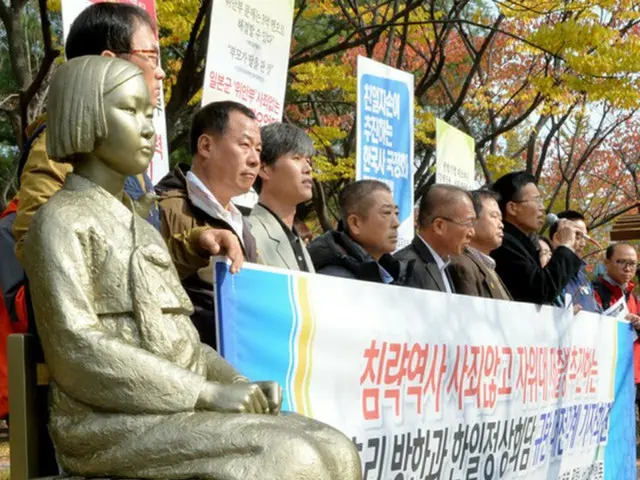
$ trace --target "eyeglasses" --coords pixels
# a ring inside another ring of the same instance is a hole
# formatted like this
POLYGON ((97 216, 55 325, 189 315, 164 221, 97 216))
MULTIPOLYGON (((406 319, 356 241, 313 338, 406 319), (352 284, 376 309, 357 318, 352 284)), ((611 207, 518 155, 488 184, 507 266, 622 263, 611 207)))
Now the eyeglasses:
POLYGON ((616 265, 617 265, 623 268, 627 267, 630 268, 635 268, 636 266, 636 262, 630 260, 626 260, 619 259, 615 260, 616 265))
POLYGON ((134 50, 118 52, 113 52, 122 55, 136 55, 140 57, 144 58, 151 63, 154 68, 158 68, 160 61, 159 53, 158 50, 152 49, 134 49, 134 50))
POLYGON ((449 217, 443 216, 439 216, 434 218, 440 218, 444 220, 454 224, 468 229, 473 228, 474 228, 477 223, 477 219, 473 219, 466 222, 461 222, 449 217))
POLYGON ((536 197, 531 199, 517 200, 512 200, 513 203, 524 203, 533 202, 540 206, 544 206, 544 199, 541 197, 536 197))

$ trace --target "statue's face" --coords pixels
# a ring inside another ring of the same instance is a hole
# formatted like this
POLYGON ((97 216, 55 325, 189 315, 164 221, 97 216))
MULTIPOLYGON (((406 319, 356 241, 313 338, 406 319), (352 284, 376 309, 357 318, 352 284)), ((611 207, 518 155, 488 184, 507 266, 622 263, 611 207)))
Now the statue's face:
POLYGON ((124 176, 136 175, 144 172, 147 168, 155 150, 155 134, 152 123, 153 113, 153 107, 146 84, 142 75, 138 75, 128 80, 109 93, 104 98, 104 109, 108 132, 106 138, 99 140, 93 154, 110 168, 124 176))

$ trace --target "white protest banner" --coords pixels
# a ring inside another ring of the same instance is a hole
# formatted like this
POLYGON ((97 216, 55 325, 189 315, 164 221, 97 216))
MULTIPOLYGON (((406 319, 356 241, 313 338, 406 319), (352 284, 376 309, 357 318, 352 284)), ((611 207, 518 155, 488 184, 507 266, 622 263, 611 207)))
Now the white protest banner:
POLYGON ((413 156, 414 150, 413 137, 414 115, 413 90, 413 75, 393 68, 365 57, 359 56, 357 62, 357 75, 356 180, 373 179, 381 181, 388 185, 399 210, 398 248, 409 244, 414 235, 413 204, 413 156))
MULTIPOLYGON (((147 172, 151 180, 154 184, 160 181, 169 171, 169 153, 168 149, 166 123, 164 111, 164 102, 163 93, 161 89, 157 107, 154 112, 153 122, 156 135, 156 149, 155 154, 150 163, 147 172)), ((66 41, 70 26, 80 13, 86 8, 95 3, 99 3, 104 0, 61 0, 61 5, 63 25, 63 34, 66 41)), ((155 23, 156 15, 155 0, 116 0, 116 3, 128 3, 137 6, 146 10, 155 23)))
POLYGON ((202 105, 215 101, 233 100, 244 104, 255 112, 260 126, 282 120, 292 28, 294 0, 215 0, 212 6, 202 105))
POLYGON ((284 389, 283 407, 328 423, 352 438, 361 455, 364 480, 471 479, 636 479, 633 364, 633 332, 629 323, 584 311, 574 316, 571 310, 451 294, 245 265, 239 273, 231 275, 225 263, 215 264, 215 294, 218 323, 218 351, 250 380, 277 380, 284 389))
POLYGON ((476 189, 475 178, 475 143, 472 137, 469 136, 440 119, 436 119, 436 183, 441 183, 455 185, 468 190, 476 189))

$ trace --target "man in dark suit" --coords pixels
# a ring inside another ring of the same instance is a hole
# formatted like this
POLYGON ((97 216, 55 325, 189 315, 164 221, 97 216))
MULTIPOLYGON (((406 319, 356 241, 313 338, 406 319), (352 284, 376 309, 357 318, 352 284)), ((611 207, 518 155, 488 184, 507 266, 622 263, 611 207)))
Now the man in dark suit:
POLYGON ((449 185, 436 185, 430 187, 420 201, 418 217, 418 232, 410 245, 396 253, 395 257, 401 260, 415 261, 411 285, 423 289, 456 293, 446 269, 451 255, 460 255, 469 244, 474 234, 476 216, 470 196, 463 189, 449 185))
POLYGON ((562 292, 572 278, 577 275, 582 265, 581 259, 574 253, 576 240, 575 226, 565 219, 559 220, 555 237, 557 246, 548 264, 542 268, 536 246, 531 236, 541 228, 544 222, 544 202, 532 175, 524 171, 510 173, 500 178, 493 184, 492 189, 500 196, 499 205, 505 221, 503 244, 490 254, 496 262, 496 271, 504 282, 514 300, 540 304, 551 304, 562 292))
POLYGON ((503 226, 502 217, 495 192, 486 189, 471 192, 474 208, 478 219, 475 228, 475 234, 470 244, 461 255, 453 257, 448 268, 456 293, 505 300, 511 299, 507 289, 495 271, 495 261, 488 255, 502 244, 503 236, 503 226))

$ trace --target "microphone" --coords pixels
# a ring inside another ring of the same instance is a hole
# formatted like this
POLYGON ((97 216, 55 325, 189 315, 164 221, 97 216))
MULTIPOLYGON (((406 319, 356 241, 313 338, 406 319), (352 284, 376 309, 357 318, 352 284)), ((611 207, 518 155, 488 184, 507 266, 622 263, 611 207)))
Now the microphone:
POLYGON ((557 223, 559 219, 558 218, 556 214, 552 213, 548 213, 545 218, 544 224, 542 230, 541 229, 541 234, 543 233, 553 225, 557 223))
MULTIPOLYGON (((557 215, 553 213, 548 213, 546 216, 545 220, 545 224, 549 227, 558 223, 560 219, 559 219, 557 215)), ((602 250, 602 247, 598 242, 588 235, 589 234, 584 233, 584 237, 598 248, 602 250)))
POLYGON ((558 216, 556 214, 552 213, 548 213, 546 216, 545 221, 546 225, 550 226, 556 224, 559 220, 558 216))

